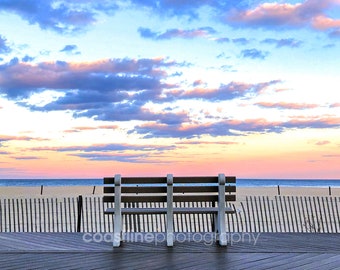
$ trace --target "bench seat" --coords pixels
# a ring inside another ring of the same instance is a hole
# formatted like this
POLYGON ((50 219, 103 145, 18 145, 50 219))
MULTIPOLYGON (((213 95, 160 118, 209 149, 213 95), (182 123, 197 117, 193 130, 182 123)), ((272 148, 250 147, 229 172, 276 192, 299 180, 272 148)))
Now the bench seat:
MULTIPOLYGON (((167 208, 122 208, 121 211, 122 214, 166 214, 167 212, 167 208)), ((107 208, 104 213, 107 214, 115 214, 115 208, 107 208)))
MULTIPOLYGON (((173 209, 173 213, 176 214, 215 214, 219 211, 217 207, 174 207, 173 209)), ((122 214, 166 214, 167 212, 167 208, 122 208, 121 210, 122 214)), ((225 213, 230 214, 236 213, 234 209, 230 207, 226 207, 225 209, 225 213)), ((104 213, 107 214, 114 214, 115 212, 115 208, 107 208, 104 213)))

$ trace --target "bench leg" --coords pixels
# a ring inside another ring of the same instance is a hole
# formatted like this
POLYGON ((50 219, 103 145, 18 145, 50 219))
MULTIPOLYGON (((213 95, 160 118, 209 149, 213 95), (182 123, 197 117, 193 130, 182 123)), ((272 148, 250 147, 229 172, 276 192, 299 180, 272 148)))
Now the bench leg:
POLYGON ((172 231, 172 233, 168 232, 167 233, 167 245, 168 247, 172 247, 173 245, 174 239, 174 235, 172 231))
POLYGON ((113 247, 119 247, 122 240, 122 223, 121 216, 116 214, 115 213, 114 220, 114 232, 113 243, 113 247))
POLYGON ((225 221, 225 214, 223 213, 218 213, 218 234, 219 244, 222 246, 226 246, 227 244, 226 230, 225 227, 226 226, 225 221))
POLYGON ((115 208, 114 221, 114 233, 113 246, 115 247, 119 247, 122 240, 122 220, 121 201, 121 176, 118 174, 116 174, 114 179, 115 187, 115 193, 114 204, 115 208))
POLYGON ((174 238, 173 219, 173 178, 172 174, 168 174, 167 177, 167 216, 166 214, 167 221, 166 228, 167 236, 166 234, 167 241, 167 245, 168 247, 172 247, 173 246, 174 238))
POLYGON ((168 247, 172 247, 174 243, 174 238, 173 221, 173 214, 171 210, 170 212, 172 213, 167 213, 167 220, 166 233, 167 233, 166 237, 167 241, 167 245, 168 247))

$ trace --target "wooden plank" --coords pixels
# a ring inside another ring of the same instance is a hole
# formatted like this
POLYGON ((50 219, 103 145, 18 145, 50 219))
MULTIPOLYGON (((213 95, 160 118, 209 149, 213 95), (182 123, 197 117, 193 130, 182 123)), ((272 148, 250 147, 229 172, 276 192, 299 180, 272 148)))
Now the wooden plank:
MULTIPOLYGON (((123 195, 121 198, 123 203, 124 202, 166 202, 166 195, 165 195, 153 194, 155 195, 135 196, 123 195)), ((178 195, 174 195, 174 202, 181 202, 206 201, 217 201, 219 196, 215 195, 204 195, 206 194, 200 195, 201 194, 197 195, 188 195, 184 196, 178 195)), ((103 196, 103 202, 107 203, 108 202, 114 202, 114 196, 103 196)), ((226 201, 235 201, 236 197, 235 195, 225 195, 226 201)))
MULTIPOLYGON (((144 193, 166 193, 167 191, 167 190, 166 186, 123 186, 122 184, 121 189, 121 193, 137 193, 135 194, 144 193)), ((114 194, 115 190, 114 186, 104 186, 103 192, 106 193, 110 193, 114 194)))
POLYGON ((291 228, 287 231, 291 232, 289 231, 294 232, 296 232, 294 226, 294 224, 293 211, 291 207, 291 196, 287 196, 286 199, 287 197, 287 203, 286 201, 287 207, 287 218, 289 221, 288 223, 290 227, 288 228, 291 228))
POLYGON ((317 199, 318 211, 320 214, 319 218, 320 222, 320 226, 321 224, 320 228, 322 232, 326 232, 325 228, 324 223, 323 217, 321 204, 320 201, 320 197, 316 197, 317 199))
MULTIPOLYGON (((157 243, 153 242, 147 243, 140 241, 125 241, 121 247, 113 249, 109 242, 84 242, 84 234, 78 233, 11 233, 0 235, 0 261, 2 269, 93 269, 146 269, 207 269, 211 268, 220 269, 338 269, 340 264, 340 246, 339 241, 334 241, 336 234, 273 233, 262 233, 259 237, 257 243, 244 241, 235 242, 225 249, 213 244, 205 245, 201 242, 190 242, 176 243, 173 248, 168 248, 165 243, 157 243)), ((204 234, 196 234, 201 235, 202 239, 204 234)))
MULTIPOLYGON (((166 177, 121 177, 121 183, 124 184, 166 184, 166 177)), ((114 184, 114 177, 104 177, 104 184, 114 184)))
MULTIPOLYGON (((128 207, 126 208, 122 208, 121 212, 126 215, 129 214, 163 214, 167 213, 166 208, 154 208, 150 207, 146 208, 133 208, 128 207)), ((113 208, 107 208, 104 213, 107 214, 113 214, 115 213, 115 209, 113 208)))
MULTIPOLYGON (((174 195, 174 202, 180 202, 180 201, 184 202, 203 201, 201 202, 208 201, 213 201, 217 202, 218 200, 218 195, 203 194, 199 194, 199 192, 196 196, 195 194, 191 195, 187 194, 186 196, 176 195, 174 195)), ((231 195, 227 194, 226 196, 225 194, 225 201, 236 201, 236 195, 231 195)))
MULTIPOLYGON (((157 186, 152 187, 140 186, 122 186, 122 193, 133 193, 137 194, 146 193, 166 193, 168 189, 164 186, 165 187, 157 186)), ((216 192, 217 194, 218 188, 219 187, 215 186, 174 186, 174 193, 205 193, 205 192, 209 193, 216 192)), ((113 186, 111 187, 108 186, 104 187, 103 192, 107 194, 114 194, 114 188, 113 186)), ((226 186, 225 188, 225 192, 231 193, 232 192, 236 192, 236 187, 234 186, 226 186)))
MULTIPOLYGON (((166 202, 166 196, 159 196, 156 195, 152 196, 121 196, 122 202, 166 202)), ((114 202, 114 196, 103 196, 103 202, 105 203, 114 202)))
MULTIPOLYGON (((180 184, 189 183, 187 184, 194 183, 216 183, 217 185, 218 181, 218 176, 188 176, 186 177, 177 176, 173 177, 174 181, 174 185, 176 183, 182 183, 180 184)), ((236 177, 232 176, 226 176, 225 178, 225 182, 228 183, 236 183, 236 177)))
POLYGON ((340 230, 340 212, 338 206, 338 201, 340 204, 340 198, 335 197, 334 200, 335 198, 335 206, 336 210, 335 212, 337 216, 336 217, 336 223, 337 223, 339 227, 339 232, 340 230))
POLYGON ((338 229, 337 227, 338 221, 337 223, 335 212, 336 214, 334 204, 336 204, 336 198, 334 198, 335 200, 335 202, 334 202, 332 197, 330 197, 330 201, 332 212, 333 222, 334 226, 334 230, 331 231, 337 233, 338 233, 338 229))

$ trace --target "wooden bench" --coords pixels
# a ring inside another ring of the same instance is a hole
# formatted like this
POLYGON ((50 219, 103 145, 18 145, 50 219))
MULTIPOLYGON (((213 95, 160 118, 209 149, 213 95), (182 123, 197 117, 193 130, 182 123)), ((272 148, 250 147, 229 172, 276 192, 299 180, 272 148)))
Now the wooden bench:
POLYGON ((104 195, 103 199, 104 203, 110 202, 114 204, 114 208, 109 208, 105 210, 105 214, 114 214, 114 235, 113 246, 118 247, 122 239, 122 215, 133 214, 141 215, 150 214, 166 214, 166 232, 167 246, 173 246, 174 240, 174 214, 213 214, 214 218, 214 231, 218 237, 219 244, 223 246, 227 245, 225 215, 235 213, 234 209, 227 207, 226 202, 235 202, 236 182, 236 177, 222 174, 215 176, 173 177, 170 173, 165 177, 122 177, 118 174, 113 177, 104 177, 104 195), (166 207, 122 207, 123 203, 140 203, 145 202, 151 203, 160 202, 165 203, 166 207), (205 202, 211 202, 211 206, 207 207, 182 207, 180 202, 188 203, 205 202))

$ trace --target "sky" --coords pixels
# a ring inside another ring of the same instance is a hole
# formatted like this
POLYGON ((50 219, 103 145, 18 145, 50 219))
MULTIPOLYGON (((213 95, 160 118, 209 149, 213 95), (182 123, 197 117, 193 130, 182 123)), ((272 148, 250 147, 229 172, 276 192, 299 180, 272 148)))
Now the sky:
POLYGON ((126 0, 122 1, 62 0, 0 0, 0 178, 100 178, 118 173, 128 176, 163 175, 214 175, 220 173, 246 178, 340 179, 340 0, 271 1, 239 0, 126 0))

